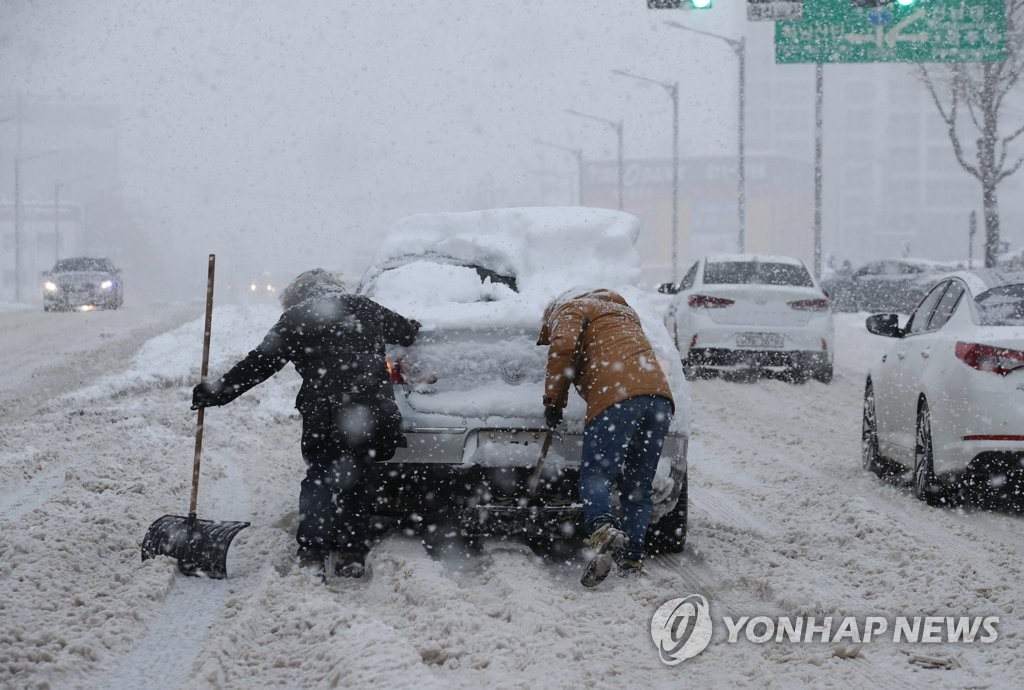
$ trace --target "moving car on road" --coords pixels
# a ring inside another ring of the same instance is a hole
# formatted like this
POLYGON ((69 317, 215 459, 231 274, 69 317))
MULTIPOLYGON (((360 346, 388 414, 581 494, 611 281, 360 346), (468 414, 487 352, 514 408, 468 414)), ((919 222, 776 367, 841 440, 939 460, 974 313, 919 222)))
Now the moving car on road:
POLYGON ((116 309, 123 305, 123 286, 120 270, 107 258, 76 257, 58 260, 52 269, 43 275, 44 311, 88 310, 93 308, 116 309))
POLYGON ((792 257, 748 254, 722 254, 704 257, 692 265, 682 281, 666 316, 666 322, 674 336, 688 377, 700 376, 715 372, 783 372, 795 381, 804 382, 811 377, 826 384, 832 380, 834 326, 832 310, 826 295, 800 260, 792 257))
POLYGON ((446 515, 465 536, 518 533, 555 541, 570 535, 582 521, 577 489, 585 406, 579 396, 572 394, 562 424, 554 434, 535 496, 527 493, 527 482, 538 461, 546 431, 542 402, 547 348, 536 345, 545 306, 553 297, 576 286, 599 286, 618 290, 636 310, 671 384, 676 410, 654 483, 654 513, 647 542, 651 551, 683 549, 687 514, 687 447, 690 418, 689 391, 671 338, 640 285, 640 260, 635 246, 640 222, 632 215, 600 209, 525 208, 414 216, 400 221, 386 238, 357 292, 424 324, 413 346, 389 350, 389 365, 408 443, 389 461, 376 464, 377 513, 401 517, 446 515))
POLYGON ((1024 272, 1008 273, 980 270, 950 274, 932 289, 901 328, 896 314, 876 314, 866 320, 867 331, 896 340, 890 349, 871 368, 866 381, 863 410, 863 467, 878 473, 892 465, 913 471, 914 496, 933 505, 999 496, 1020 473, 1024 449, 1024 272))

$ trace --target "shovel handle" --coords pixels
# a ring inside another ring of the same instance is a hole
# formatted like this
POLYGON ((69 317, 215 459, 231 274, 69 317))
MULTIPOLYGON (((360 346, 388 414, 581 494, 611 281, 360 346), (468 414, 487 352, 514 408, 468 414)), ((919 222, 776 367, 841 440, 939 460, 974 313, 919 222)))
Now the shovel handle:
MULTIPOLYGON (((201 372, 201 381, 205 381, 208 374, 209 355, 212 320, 213 297, 215 269, 215 255, 210 253, 208 261, 208 278, 201 372)), ((189 515, 193 518, 196 513, 203 429, 204 425, 204 407, 200 407, 197 412, 197 423, 189 515)))
POLYGON ((528 480, 527 487, 528 496, 534 496, 537 490, 545 459, 552 441, 554 430, 549 428, 546 433, 538 460, 535 468, 528 480))

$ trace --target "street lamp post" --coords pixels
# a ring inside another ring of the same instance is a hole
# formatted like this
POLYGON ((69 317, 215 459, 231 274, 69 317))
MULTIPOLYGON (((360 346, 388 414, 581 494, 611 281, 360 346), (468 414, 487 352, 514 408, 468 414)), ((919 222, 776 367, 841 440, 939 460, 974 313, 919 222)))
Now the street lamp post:
POLYGON ((48 151, 24 157, 16 156, 14 160, 14 199, 15 203, 14 214, 14 243, 15 265, 15 302, 20 302, 22 298, 22 263, 21 240, 21 205, 20 176, 21 166, 26 162, 56 153, 55 151, 48 151))
POLYGON ((679 82, 668 83, 630 73, 623 70, 615 69, 613 73, 622 76, 659 85, 665 89, 672 101, 673 160, 672 167, 672 216, 671 249, 672 281, 677 284, 679 280, 678 251, 678 241, 679 163, 679 82))
POLYGON ((546 146, 570 153, 576 158, 578 169, 578 205, 583 206, 584 188, 584 165, 582 149, 566 147, 539 139, 534 139, 535 144, 546 146))
POLYGON ((746 47, 745 36, 736 39, 693 28, 675 21, 666 21, 666 25, 689 32, 713 38, 723 41, 731 48, 738 58, 738 184, 737 196, 739 229, 738 227, 737 247, 739 252, 745 252, 746 246, 746 186, 745 163, 745 115, 746 47))
POLYGON ((623 211, 624 205, 624 163, 623 156, 624 152, 623 133, 623 120, 614 121, 577 111, 573 109, 566 109, 566 113, 576 116, 596 121, 604 124, 612 128, 615 132, 617 136, 618 182, 618 209, 623 211))

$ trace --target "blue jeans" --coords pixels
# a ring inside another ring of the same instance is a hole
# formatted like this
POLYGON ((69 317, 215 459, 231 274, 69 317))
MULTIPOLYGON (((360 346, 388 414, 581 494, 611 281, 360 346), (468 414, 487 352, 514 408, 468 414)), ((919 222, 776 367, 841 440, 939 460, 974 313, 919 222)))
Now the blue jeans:
POLYGON ((587 425, 584 431, 579 487, 586 529, 591 532, 603 523, 610 522, 620 527, 630 540, 623 557, 630 560, 643 559, 646 533, 652 513, 652 484, 673 413, 672 401, 661 396, 645 395, 631 398, 611 406, 587 425), (619 484, 621 520, 616 519, 612 508, 610 490, 617 480, 619 484))

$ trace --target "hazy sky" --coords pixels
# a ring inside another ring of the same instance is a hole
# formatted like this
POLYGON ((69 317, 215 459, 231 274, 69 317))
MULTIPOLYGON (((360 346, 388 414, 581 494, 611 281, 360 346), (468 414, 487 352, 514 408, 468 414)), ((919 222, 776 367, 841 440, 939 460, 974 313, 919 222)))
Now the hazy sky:
POLYGON ((684 148, 695 154, 729 154, 735 147, 732 89, 716 89, 715 84, 732 83, 736 60, 725 47, 662 25, 670 14, 709 31, 733 34, 743 3, 720 1, 714 12, 649 12, 642 0, 422 0, 418 2, 311 0, 103 0, 99 2, 4 0, 0 6, 0 83, 4 92, 95 100, 122 107, 121 162, 125 196, 163 240, 174 235, 172 257, 191 260, 211 250, 246 255, 290 272, 321 263, 359 272, 381 231, 399 217, 414 212, 469 209, 484 205, 570 202, 573 157, 532 143, 535 137, 584 150, 589 158, 613 158, 616 140, 610 128, 564 114, 567 107, 626 123, 626 156, 670 156, 669 101, 664 91, 610 74, 616 67, 664 81, 680 80, 684 148))

